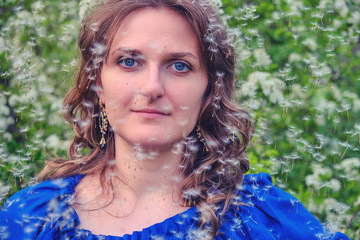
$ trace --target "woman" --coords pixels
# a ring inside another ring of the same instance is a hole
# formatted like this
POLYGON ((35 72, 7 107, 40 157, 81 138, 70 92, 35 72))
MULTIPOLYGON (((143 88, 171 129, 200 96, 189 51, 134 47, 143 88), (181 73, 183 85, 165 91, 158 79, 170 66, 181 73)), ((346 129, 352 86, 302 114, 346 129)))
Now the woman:
POLYGON ((69 148, 70 161, 59 159, 48 162, 38 178, 43 182, 23 190, 11 197, 2 208, 0 222, 1 239, 226 239, 348 239, 345 235, 338 233, 332 235, 294 198, 272 185, 270 176, 263 174, 243 176, 250 166, 245 155, 245 149, 251 138, 253 126, 248 113, 238 108, 230 101, 234 80, 234 52, 224 26, 220 22, 210 4, 203 0, 160 0, 111 0, 98 6, 84 22, 79 38, 81 61, 76 84, 64 99, 65 119, 73 124, 76 135, 69 148))

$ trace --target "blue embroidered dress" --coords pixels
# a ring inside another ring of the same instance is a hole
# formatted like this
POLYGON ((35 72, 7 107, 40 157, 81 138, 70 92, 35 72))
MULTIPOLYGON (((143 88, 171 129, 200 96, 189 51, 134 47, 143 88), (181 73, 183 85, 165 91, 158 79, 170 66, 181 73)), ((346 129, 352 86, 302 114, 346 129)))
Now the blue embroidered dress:
MULTIPOLYGON (((67 239, 71 240, 80 239, 132 240, 159 239, 203 239, 202 232, 198 230, 198 224, 200 213, 195 206, 184 212, 169 218, 162 222, 124 236, 112 236, 96 235, 87 230, 76 228, 79 224, 79 219, 75 211, 71 206, 76 186, 83 176, 78 175, 68 178, 45 181, 34 186, 28 187, 13 195, 5 204, 0 213, 0 239, 25 239, 37 239, 41 240, 60 239, 67 239)), ((220 223, 219 233, 215 239, 270 240, 280 239, 284 240, 289 239, 310 240, 314 239, 349 240, 347 236, 338 232, 334 234, 328 232, 316 218, 310 214, 297 199, 273 185, 269 174, 245 174, 244 181, 233 202, 220 223), (239 205, 240 201, 248 205, 239 205)))

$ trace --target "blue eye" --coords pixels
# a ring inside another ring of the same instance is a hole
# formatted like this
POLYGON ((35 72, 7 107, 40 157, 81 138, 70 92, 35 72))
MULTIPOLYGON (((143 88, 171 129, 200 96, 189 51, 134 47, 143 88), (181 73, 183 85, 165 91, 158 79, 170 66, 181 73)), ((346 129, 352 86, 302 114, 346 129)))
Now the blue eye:
POLYGON ((133 59, 128 58, 124 60, 124 64, 129 67, 136 65, 135 64, 135 60, 133 59))
POLYGON ((184 73, 189 71, 192 70, 190 66, 189 65, 182 62, 176 62, 171 65, 172 69, 173 69, 178 72, 184 73))
POLYGON ((125 67, 125 68, 129 68, 134 67, 138 65, 138 63, 135 59, 131 58, 126 58, 124 59, 119 59, 117 63, 125 67))
POLYGON ((175 64, 175 69, 179 71, 183 71, 185 68, 186 67, 185 64, 178 62, 176 63, 175 64))

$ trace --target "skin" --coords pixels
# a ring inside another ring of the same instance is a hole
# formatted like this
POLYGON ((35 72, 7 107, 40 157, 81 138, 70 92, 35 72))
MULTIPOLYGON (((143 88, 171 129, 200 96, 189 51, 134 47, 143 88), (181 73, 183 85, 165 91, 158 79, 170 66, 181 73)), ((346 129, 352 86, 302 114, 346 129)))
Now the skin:
POLYGON ((181 159, 179 152, 174 150, 179 142, 187 136, 195 127, 208 81, 203 61, 200 54, 199 45, 195 34, 185 18, 172 10, 164 8, 157 9, 147 8, 133 11, 121 24, 112 43, 108 60, 104 64, 97 84, 102 90, 97 93, 105 106, 110 124, 115 134, 116 157, 113 162, 117 167, 116 175, 119 179, 114 188, 114 199, 111 204, 105 207, 111 198, 109 194, 102 193, 98 174, 86 175, 75 188, 77 204, 73 205, 81 222, 79 227, 87 229, 97 234, 122 236, 155 224, 186 210, 181 204, 180 184, 183 178, 179 164, 181 159), (92 212, 88 209, 98 209, 92 212), (95 200, 93 196, 99 196, 95 200))

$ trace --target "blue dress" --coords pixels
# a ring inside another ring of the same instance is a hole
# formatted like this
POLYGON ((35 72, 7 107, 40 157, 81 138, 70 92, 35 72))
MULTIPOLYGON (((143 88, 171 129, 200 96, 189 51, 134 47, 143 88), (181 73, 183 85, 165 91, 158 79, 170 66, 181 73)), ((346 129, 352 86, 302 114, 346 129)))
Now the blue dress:
MULTIPOLYGON (((96 235, 87 230, 76 228, 79 224, 79 219, 75 211, 71 206, 76 186, 83 176, 79 175, 67 178, 46 181, 24 189, 13 195, 5 204, 0 212, 0 239, 29 240, 37 239, 41 240, 64 239, 74 240, 79 239, 135 240, 156 239, 203 239, 202 232, 198 230, 198 224, 200 213, 197 208, 193 207, 182 213, 176 215, 142 230, 120 236, 112 236, 96 235)), ((219 233, 215 239, 270 240, 280 239, 303 240, 321 239, 342 240, 350 240, 347 236, 339 232, 332 234, 295 198, 272 184, 270 175, 263 173, 259 174, 247 174, 234 200, 220 223, 219 233), (239 205, 240 201, 247 205, 239 205)))

